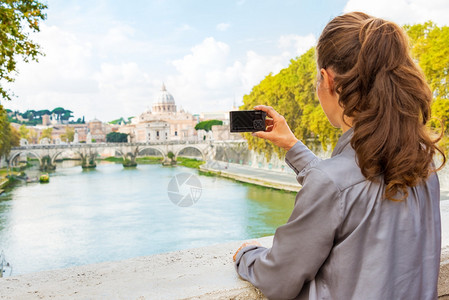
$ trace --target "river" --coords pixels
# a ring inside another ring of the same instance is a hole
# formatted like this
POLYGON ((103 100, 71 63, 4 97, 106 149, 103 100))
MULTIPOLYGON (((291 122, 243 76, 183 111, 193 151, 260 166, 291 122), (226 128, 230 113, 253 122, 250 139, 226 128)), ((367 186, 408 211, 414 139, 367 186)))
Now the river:
MULTIPOLYGON (((286 222, 293 207, 295 194, 246 184, 223 178, 199 175, 197 170, 180 167, 164 167, 158 164, 140 165, 134 169, 124 169, 121 164, 101 163, 93 170, 85 171, 73 161, 65 161, 58 164, 57 170, 51 174, 50 184, 35 183, 21 184, 10 189, 0 196, 0 248, 11 265, 13 275, 101 262, 118 260, 226 242, 260 237, 274 234, 276 228, 286 222), (201 185, 201 193, 196 203, 189 207, 176 206, 168 197, 169 181, 181 173, 189 173, 197 177, 201 185)), ((447 166, 439 173, 441 184, 441 200, 449 200, 449 170, 447 166)), ((37 169, 30 169, 28 174, 39 173, 37 169)))
POLYGON ((141 165, 134 169, 124 169, 121 164, 105 163, 99 164, 96 169, 87 171, 69 161, 65 161, 52 173, 49 184, 31 183, 18 185, 0 196, 0 248, 13 268, 12 275, 18 275, 33 272, 122 259, 220 243, 259 237, 274 234, 276 228, 286 222, 293 207, 295 194, 260 187, 218 177, 199 175, 197 170, 180 167, 163 167, 157 164, 141 165), (188 173, 196 175, 201 185, 201 194, 197 202, 189 207, 179 207, 170 200, 167 191, 170 180, 179 173, 188 173))

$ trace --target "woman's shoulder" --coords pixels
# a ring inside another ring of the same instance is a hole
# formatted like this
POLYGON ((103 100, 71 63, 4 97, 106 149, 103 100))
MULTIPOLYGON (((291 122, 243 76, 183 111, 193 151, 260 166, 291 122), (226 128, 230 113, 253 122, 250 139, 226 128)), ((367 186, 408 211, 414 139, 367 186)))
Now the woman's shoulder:
POLYGON ((326 176, 337 186, 339 190, 344 190, 350 187, 366 181, 367 180, 363 175, 360 168, 357 164, 355 152, 353 156, 351 153, 342 153, 331 158, 323 160, 318 163, 312 168, 311 167, 310 172, 319 172, 323 174, 322 176, 326 176))

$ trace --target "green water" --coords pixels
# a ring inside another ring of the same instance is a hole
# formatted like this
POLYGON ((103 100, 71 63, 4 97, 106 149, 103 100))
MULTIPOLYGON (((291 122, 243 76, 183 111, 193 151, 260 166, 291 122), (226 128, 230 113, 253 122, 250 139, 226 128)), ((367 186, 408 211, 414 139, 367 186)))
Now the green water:
POLYGON ((159 165, 140 165, 135 169, 125 169, 119 164, 99 164, 95 170, 83 171, 80 166, 65 167, 60 165, 51 175, 49 184, 30 183, 17 186, 0 197, 0 248, 13 267, 13 275, 107 261, 121 260, 128 258, 233 241, 260 237, 274 234, 276 228, 286 222, 293 207, 295 194, 259 187, 222 178, 199 175, 196 170, 180 167, 163 167, 159 165), (168 184, 172 178, 183 171, 197 176, 201 185, 201 193, 196 203, 189 207, 179 207, 171 202, 168 195, 168 184))

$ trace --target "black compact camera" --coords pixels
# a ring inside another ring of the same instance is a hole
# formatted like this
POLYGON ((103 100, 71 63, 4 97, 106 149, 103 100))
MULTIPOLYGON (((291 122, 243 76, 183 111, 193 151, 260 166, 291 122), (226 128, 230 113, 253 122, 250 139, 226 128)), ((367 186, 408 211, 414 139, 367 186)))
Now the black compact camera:
POLYGON ((266 127, 265 122, 266 116, 266 112, 259 110, 248 110, 244 111, 230 111, 230 132, 248 132, 265 131, 266 127))

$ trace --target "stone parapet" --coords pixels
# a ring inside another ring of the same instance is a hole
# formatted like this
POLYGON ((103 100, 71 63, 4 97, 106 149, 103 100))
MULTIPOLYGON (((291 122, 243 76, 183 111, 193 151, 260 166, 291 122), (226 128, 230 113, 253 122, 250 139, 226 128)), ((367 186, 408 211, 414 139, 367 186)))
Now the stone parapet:
MULTIPOLYGON (((46 299, 50 298, 61 299, 151 299, 264 299, 263 295, 249 283, 240 279, 235 271, 232 257, 236 249, 241 245, 242 241, 237 241, 215 245, 144 257, 139 257, 121 261, 101 263, 56 270, 33 273, 20 276, 0 278, 0 299, 46 299)), ((442 256, 438 292, 441 299, 449 299, 449 201, 442 201, 441 208, 443 233, 442 246, 442 256)), ((257 239, 262 245, 267 247, 271 246, 273 236, 257 239)))

